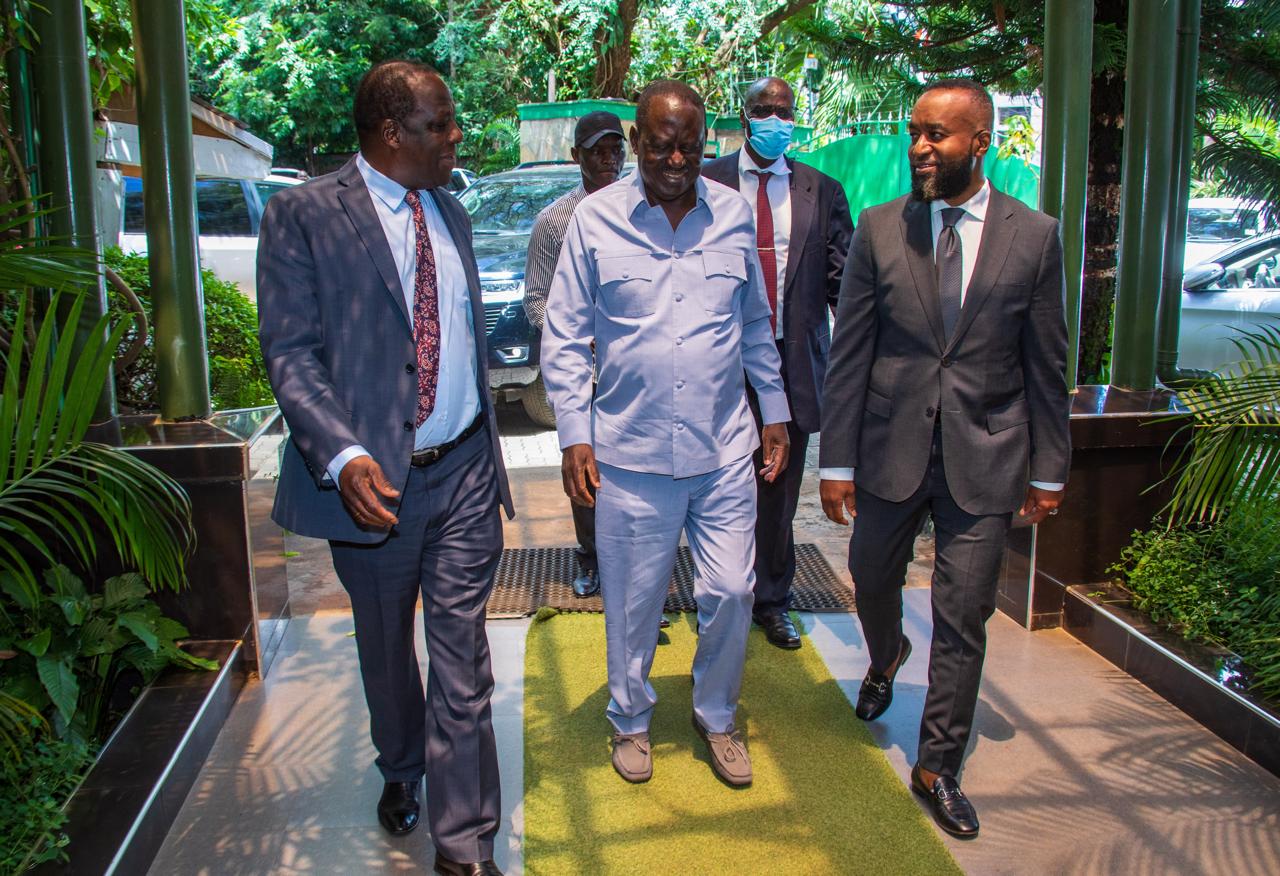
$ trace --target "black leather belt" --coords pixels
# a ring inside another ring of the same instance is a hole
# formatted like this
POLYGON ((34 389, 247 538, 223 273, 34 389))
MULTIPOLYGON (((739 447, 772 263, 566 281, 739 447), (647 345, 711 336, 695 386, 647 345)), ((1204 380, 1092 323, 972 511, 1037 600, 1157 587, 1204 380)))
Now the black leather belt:
POLYGON ((411 467, 424 467, 432 465, 444 458, 451 450, 455 449, 469 438, 477 433, 484 426, 485 420, 483 408, 473 421, 463 432, 449 442, 415 451, 411 457, 411 467))

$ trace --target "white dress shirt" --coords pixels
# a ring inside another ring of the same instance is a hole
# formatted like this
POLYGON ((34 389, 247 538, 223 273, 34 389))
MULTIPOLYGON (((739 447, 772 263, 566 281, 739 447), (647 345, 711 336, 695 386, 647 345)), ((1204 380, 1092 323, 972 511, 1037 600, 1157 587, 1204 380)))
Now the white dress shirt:
MULTIPOLYGON (((440 325, 440 359, 434 408, 415 434, 415 450, 449 442, 470 425, 480 411, 480 400, 477 386, 476 353, 470 300, 460 254, 434 200, 425 189, 419 193, 436 266, 440 325)), ((413 314, 416 267, 416 240, 411 209, 404 199, 408 189, 373 168, 359 153, 355 163, 366 185, 395 262, 408 312, 413 314)), ((342 468, 350 459, 369 453, 362 445, 353 445, 338 453, 325 469, 336 483, 342 468)))
POLYGON ((766 166, 757 165, 744 147, 739 152, 740 192, 748 199, 757 228, 759 219, 757 208, 759 178, 751 171, 760 171, 774 174, 767 183, 767 193, 773 218, 775 259, 777 264, 777 301, 775 339, 782 339, 783 332, 784 289, 792 220, 792 210, 790 194, 790 169, 782 155, 766 166))
MULTIPOLYGON (((961 307, 964 302, 979 252, 985 219, 990 197, 990 182, 985 180, 982 186, 968 201, 956 206, 965 211, 955 225, 962 247, 962 266, 961 307)), ((943 229, 942 210, 952 206, 944 200, 938 199, 930 202, 932 237, 936 257, 937 241, 943 229)), ((823 468, 819 470, 819 479, 854 481, 854 468, 823 468)), ((1050 491, 1061 491, 1066 484, 1035 481, 1030 481, 1030 485, 1050 491)))

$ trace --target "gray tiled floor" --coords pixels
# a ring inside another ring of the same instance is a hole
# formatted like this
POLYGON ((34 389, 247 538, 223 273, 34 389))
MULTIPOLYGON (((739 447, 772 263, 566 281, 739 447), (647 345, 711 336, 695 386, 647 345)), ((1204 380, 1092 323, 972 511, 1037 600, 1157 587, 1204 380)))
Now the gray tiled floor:
MULTIPOLYGON (((429 873, 434 851, 425 828, 399 839, 388 836, 376 823, 373 812, 383 784, 373 759, 349 613, 325 612, 292 620, 275 667, 266 680, 245 688, 151 870, 151 874, 205 876, 232 874, 301 874, 429 873)), ((494 621, 488 625, 496 679, 493 707, 502 781, 502 821, 495 858, 509 873, 518 874, 523 762, 522 725, 525 621, 494 621)))

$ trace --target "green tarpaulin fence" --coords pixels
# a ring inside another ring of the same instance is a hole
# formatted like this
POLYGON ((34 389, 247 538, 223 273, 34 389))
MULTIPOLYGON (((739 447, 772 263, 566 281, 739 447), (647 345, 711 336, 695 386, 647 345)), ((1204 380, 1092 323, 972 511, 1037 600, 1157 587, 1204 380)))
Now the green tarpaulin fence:
MULTIPOLYGON (((845 138, 809 152, 797 153, 794 157, 842 182, 855 222, 862 209, 894 199, 910 190, 910 179, 907 152, 910 137, 902 135, 858 135, 845 138)), ((997 158, 994 147, 986 156, 984 168, 994 187, 1034 208, 1038 208, 1039 192, 1038 172, 1019 158, 997 158)))

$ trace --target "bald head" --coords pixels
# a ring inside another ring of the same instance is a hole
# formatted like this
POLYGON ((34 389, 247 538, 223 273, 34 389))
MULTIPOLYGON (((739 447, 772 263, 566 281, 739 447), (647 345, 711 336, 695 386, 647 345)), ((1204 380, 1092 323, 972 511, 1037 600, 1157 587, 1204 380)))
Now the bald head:
POLYGON ((646 87, 640 94, 636 109, 636 126, 643 131, 650 120, 651 110, 656 101, 667 105, 688 104, 705 115, 705 104, 701 95, 687 84, 674 80, 659 80, 646 87))
POLYGON ((763 77, 751 83, 744 94, 744 105, 749 108, 754 104, 766 103, 783 104, 794 110, 794 94, 792 89, 786 81, 777 77, 763 77))
MULTIPOLYGON (((973 80, 964 78, 947 78, 933 81, 926 86, 921 95, 921 99, 928 95, 945 93, 961 98, 969 106, 963 110, 976 130, 983 130, 990 132, 994 127, 994 105, 989 93, 982 85, 973 80)), ((953 101, 958 106, 962 106, 962 103, 953 101)))

